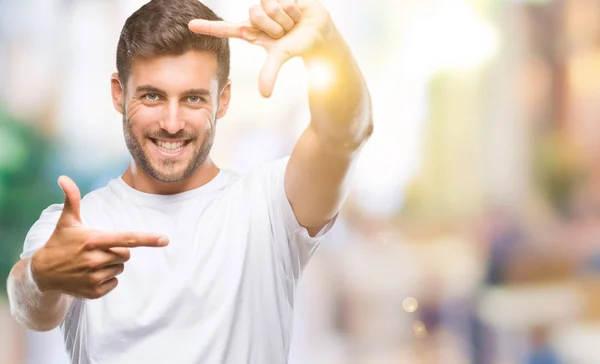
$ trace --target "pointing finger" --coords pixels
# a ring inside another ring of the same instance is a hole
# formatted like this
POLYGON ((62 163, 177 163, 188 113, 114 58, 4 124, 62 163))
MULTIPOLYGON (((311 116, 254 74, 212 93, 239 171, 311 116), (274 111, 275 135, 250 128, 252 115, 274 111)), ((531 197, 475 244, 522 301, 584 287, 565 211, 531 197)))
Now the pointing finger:
POLYGON ((188 26, 191 31, 195 33, 224 38, 235 38, 244 39, 243 34, 243 24, 238 24, 230 22, 222 21, 211 21, 203 19, 195 19, 189 22, 188 26))
POLYGON ((87 248, 92 249, 126 248, 143 247, 163 247, 168 245, 169 239, 165 235, 132 232, 121 232, 119 233, 105 233, 99 234, 86 244, 87 248))

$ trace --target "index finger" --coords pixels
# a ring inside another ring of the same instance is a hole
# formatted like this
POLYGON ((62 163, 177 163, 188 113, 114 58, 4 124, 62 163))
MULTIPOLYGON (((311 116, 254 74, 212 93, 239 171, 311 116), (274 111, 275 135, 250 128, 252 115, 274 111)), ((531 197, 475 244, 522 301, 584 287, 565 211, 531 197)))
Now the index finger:
POLYGON ((142 247, 164 247, 168 245, 169 240, 166 236, 158 234, 131 232, 120 232, 118 233, 102 233, 95 237, 92 241, 87 243, 87 247, 91 249, 103 249, 123 247, 127 248, 142 247))
POLYGON ((195 33, 224 38, 238 38, 243 39, 243 25, 230 22, 222 21, 213 21, 202 19, 195 19, 190 21, 188 25, 189 29, 195 33))

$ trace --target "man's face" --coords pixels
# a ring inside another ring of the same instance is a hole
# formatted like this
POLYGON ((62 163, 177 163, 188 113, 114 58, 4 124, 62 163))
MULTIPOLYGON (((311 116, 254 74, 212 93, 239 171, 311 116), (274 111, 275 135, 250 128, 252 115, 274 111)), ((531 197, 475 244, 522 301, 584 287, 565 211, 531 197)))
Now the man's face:
POLYGON ((167 55, 148 58, 136 58, 131 65, 131 71, 124 91, 118 80, 113 76, 113 100, 117 109, 123 114, 123 127, 126 144, 136 165, 153 179, 162 182, 179 182, 190 176, 207 158, 210 152, 215 134, 216 120, 225 114, 229 98, 229 85, 220 94, 217 78, 217 57, 207 52, 190 51, 178 56, 167 55))

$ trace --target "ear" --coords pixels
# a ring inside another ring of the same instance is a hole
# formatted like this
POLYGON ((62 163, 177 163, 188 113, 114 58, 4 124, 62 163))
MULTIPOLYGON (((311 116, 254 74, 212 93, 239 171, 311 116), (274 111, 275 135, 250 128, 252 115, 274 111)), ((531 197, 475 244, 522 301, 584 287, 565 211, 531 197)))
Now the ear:
POLYGON ((220 96, 219 97, 219 106, 217 114, 217 119, 220 119, 226 115, 228 109, 231 96, 231 84, 230 80, 227 80, 227 84, 226 85, 221 92, 220 96))
POLYGON ((113 73, 111 77, 111 88, 113 105, 118 112, 122 114, 124 113, 124 109, 123 100, 124 90, 121 84, 118 73, 113 73))

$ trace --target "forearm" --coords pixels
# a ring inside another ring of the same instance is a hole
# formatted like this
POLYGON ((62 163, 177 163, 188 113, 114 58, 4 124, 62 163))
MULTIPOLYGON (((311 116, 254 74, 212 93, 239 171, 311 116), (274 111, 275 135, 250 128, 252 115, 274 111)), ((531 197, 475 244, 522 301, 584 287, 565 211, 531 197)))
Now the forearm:
POLYGON ((300 138, 293 151, 286 170, 285 181, 286 194, 297 219, 301 225, 309 229, 311 235, 319 231, 339 210, 348 192, 350 172, 360 148, 369 138, 373 130, 371 100, 365 81, 348 47, 341 36, 332 24, 332 30, 326 34, 317 50, 303 56, 311 81, 309 85, 309 102, 311 117, 311 123, 300 138), (314 77, 327 76, 329 82, 323 83, 314 77))
POLYGON ((64 318, 68 309, 70 303, 71 297, 59 292, 41 292, 32 277, 29 265, 29 258, 16 263, 11 272, 8 279, 8 295, 11 313, 15 320, 33 330, 40 331, 47 331, 57 327, 64 318))
POLYGON ((358 149, 369 138, 373 129, 371 100, 367 86, 362 74, 349 48, 334 26, 324 37, 321 47, 302 58, 309 72, 309 102, 311 117, 310 127, 325 144, 334 148, 333 152, 341 151, 352 152, 358 149), (328 82, 323 83, 321 77, 326 77, 328 82))

